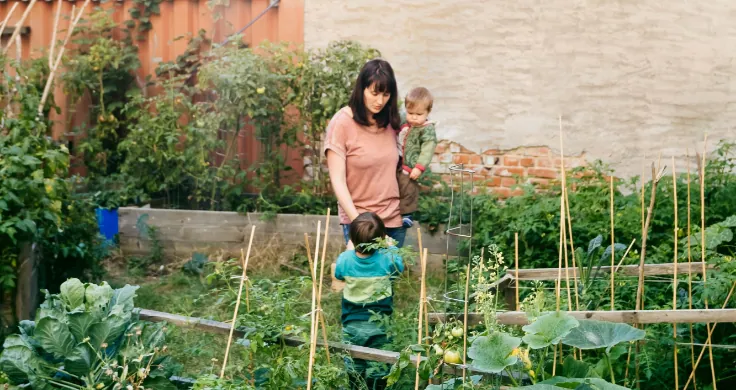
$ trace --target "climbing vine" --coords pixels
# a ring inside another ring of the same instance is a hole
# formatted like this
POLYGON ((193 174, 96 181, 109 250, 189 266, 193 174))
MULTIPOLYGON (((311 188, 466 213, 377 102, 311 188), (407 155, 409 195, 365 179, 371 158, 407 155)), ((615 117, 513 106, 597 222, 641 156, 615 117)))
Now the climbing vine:
POLYGON ((131 18, 130 20, 126 21, 126 26, 129 30, 129 32, 135 31, 137 34, 136 39, 140 41, 145 40, 145 33, 149 31, 153 28, 151 17, 154 15, 160 15, 160 5, 164 0, 133 0, 134 6, 129 11, 131 18))

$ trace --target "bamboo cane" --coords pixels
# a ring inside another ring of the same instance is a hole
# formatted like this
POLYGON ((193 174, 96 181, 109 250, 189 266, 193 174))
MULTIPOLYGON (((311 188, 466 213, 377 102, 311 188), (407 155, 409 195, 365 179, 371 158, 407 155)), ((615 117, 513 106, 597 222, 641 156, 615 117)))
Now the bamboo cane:
MULTIPOLYGON (((704 353, 707 346, 711 345, 711 337, 717 325, 717 323, 710 329, 708 329, 708 336, 705 345, 702 349, 697 360, 693 365, 692 371, 684 387, 684 390, 688 390, 687 389, 691 380, 694 381, 695 372, 702 358, 704 353)), ((722 306, 724 310, 727 306, 736 286, 736 282, 734 282, 722 306)))
POLYGON ((16 1, 11 8, 0 26, 0 35, 1 37, 2 33, 6 27, 9 20, 12 15, 17 7, 18 7, 20 3, 16 1))
MULTIPOLYGON (((574 240, 573 236, 572 227, 569 198, 567 190, 565 193, 565 206, 567 217, 567 224, 570 242, 570 247, 572 256, 573 276, 574 287, 575 299, 576 310, 580 311, 579 299, 578 286, 577 267, 575 253, 574 240)), ((582 350, 578 351, 582 354, 582 350)))
MULTIPOLYGON (((423 245, 421 232, 421 228, 417 227, 417 231, 418 247, 420 256, 420 258, 423 252, 423 245)), ((428 317, 428 305, 426 299, 424 301, 424 307, 425 323, 429 324, 428 317)), ((425 338, 429 338, 429 326, 425 327, 425 338)), ((421 259, 420 262, 421 264, 421 259)))
MULTIPOLYGON (((466 273, 465 299, 464 308, 463 335, 463 370, 462 374, 463 378, 463 384, 466 380, 467 352, 467 335, 468 313, 469 286, 470 276, 471 264, 469 261, 466 273)), ((518 309, 518 296, 517 298, 517 311, 518 309)))
MULTIPOLYGON (((310 318, 310 349, 308 367, 307 390, 311 390, 312 384, 312 376, 316 346, 317 333, 316 328, 316 309, 317 281, 313 278, 312 289, 312 296, 310 318)), ((321 231, 321 221, 318 222, 315 251, 315 258, 313 270, 313 275, 317 275, 317 267, 318 265, 316 259, 319 259, 319 247, 321 231)))
POLYGON ((242 272, 237 298, 227 344, 222 366, 220 374, 220 378, 224 378, 224 375, 227 363, 234 330, 236 323, 238 311, 242 294, 243 287, 247 273, 247 267, 250 255, 256 225, 252 225, 247 254, 243 260, 243 252, 241 248, 241 259, 243 271, 242 272))
POLYGON ((656 199, 656 192, 657 186, 666 167, 662 168, 658 174, 652 162, 652 186, 649 206, 646 219, 642 233, 642 247, 639 268, 639 276, 636 301, 636 310, 639 310, 643 308, 643 297, 644 267, 646 255, 646 249, 648 234, 648 229, 651 223, 656 199))
POLYGON ((518 243, 518 232, 516 232, 515 235, 515 275, 517 276, 515 292, 515 307, 516 311, 520 311, 519 290, 519 283, 518 279, 519 269, 518 243))
MULTIPOLYGON (((615 234, 614 225, 614 183, 613 185, 614 178, 611 174, 610 181, 610 213, 611 235, 611 267, 612 271, 614 270, 615 260, 615 243, 614 232, 615 234)), ((610 272, 611 296, 611 311, 615 311, 615 272, 610 272)))
MULTIPOLYGON (((686 150, 687 162, 687 238, 688 273, 688 307, 691 311, 693 302, 692 291, 692 270, 691 265, 692 261, 691 238, 692 231, 691 230, 691 171, 689 153, 689 149, 686 150)), ((691 364, 694 365, 695 361, 695 353, 693 324, 691 322, 689 325, 691 357, 691 364)), ((693 378, 693 387, 697 390, 697 381, 693 378)))
MULTIPOLYGON (((425 248, 422 253, 420 261, 421 265, 421 275, 419 308, 418 321, 418 344, 422 344, 422 338, 423 320, 424 316, 423 314, 425 306, 424 299, 425 301, 425 277, 426 265, 427 251, 425 248)), ((415 378, 415 390, 419 390, 419 382, 420 378, 419 369, 421 361, 421 353, 417 353, 417 358, 415 378)))
MULTIPOLYGON (((642 166, 641 183, 640 210, 641 208, 641 233, 642 237, 644 236, 645 224, 645 183, 644 179, 645 175, 645 166, 642 166)), ((629 369, 632 349, 631 343, 628 348, 626 365, 625 372, 624 376, 625 384, 627 384, 628 380, 629 369)), ((637 358, 637 379, 638 377, 638 356, 637 358)), ((646 154, 644 158, 646 161, 646 154)), ((638 304, 638 299, 636 304, 634 305, 638 304)))
MULTIPOLYGON (((321 268, 319 278, 319 283, 317 299, 317 315, 322 328, 322 334, 326 346, 328 339, 324 316, 321 305, 322 292, 325 263, 329 234, 330 212, 330 208, 327 208, 326 217, 326 221, 324 235, 321 263, 321 268)), ((325 348, 327 363, 330 364, 330 355, 329 348, 325 348)))
POLYGON ((23 24, 29 15, 37 0, 31 0, 21 17, 19 21, 15 24, 15 28, 12 35, 10 37, 6 46, 3 50, 3 55, 7 55, 10 47, 15 41, 16 37, 20 34, 21 28, 23 24))
MULTIPOLYGON (((702 160, 700 164, 700 189, 701 211, 701 240, 700 244, 701 250, 702 274, 703 282, 704 302, 705 308, 709 309, 709 302, 705 292, 707 288, 707 275, 705 263, 706 241, 705 210, 705 202, 704 198, 705 178, 706 157, 707 149, 707 133, 704 137, 702 160)), ((717 390, 715 370, 712 350, 712 346, 708 346, 713 386, 713 390, 717 390)), ((710 335, 711 323, 706 323, 706 328, 710 335)))
MULTIPOLYGON (((679 229, 678 220, 677 184, 677 176, 674 157, 672 157, 673 194, 674 212, 674 259, 673 282, 673 310, 677 310, 677 291, 678 273, 677 269, 678 263, 678 233, 679 229)), ((674 349, 673 353, 675 378, 675 390, 679 389, 678 355, 677 340, 677 324, 673 322, 673 341, 674 349)))
MULTIPOLYGON (((62 59, 66 47, 74 31, 90 0, 85 0, 78 14, 74 18, 74 11, 72 11, 72 16, 73 20, 62 45, 60 49, 53 67, 50 69, 50 73, 46 83, 38 109, 38 115, 40 117, 51 90, 55 76, 62 59)), ((33 0, 34 3, 36 0, 33 0)))
POLYGON ((54 25, 52 33, 52 38, 50 43, 49 54, 49 69, 53 68, 53 59, 55 48, 56 42, 56 38, 61 11, 63 1, 59 0, 57 3, 57 10, 55 18, 54 25))
MULTIPOLYGON (((312 280, 316 280, 316 276, 313 270, 314 270, 313 265, 313 261, 311 255, 310 245, 307 232, 304 233, 306 252, 307 250, 307 256, 309 264, 310 273, 312 280)), ((327 345, 328 341, 326 330, 326 325, 325 321, 324 316, 320 315, 319 318, 320 325, 322 329, 322 332, 325 345, 327 345)), ((329 351, 327 351, 328 362, 329 360, 329 351)), ((320 302, 320 306, 317 308, 321 309, 321 299, 320 302)))
POLYGON ((564 259, 566 285, 568 305, 568 311, 572 311, 572 298, 570 288, 569 268, 567 246, 567 239, 565 227, 565 208, 566 204, 565 200, 567 191, 566 176, 566 171, 564 163, 564 139, 561 118, 561 114, 558 118, 560 134, 560 160, 561 178, 562 192, 560 200, 561 208, 560 218, 561 224, 560 229, 560 233, 562 237, 562 247, 564 259))

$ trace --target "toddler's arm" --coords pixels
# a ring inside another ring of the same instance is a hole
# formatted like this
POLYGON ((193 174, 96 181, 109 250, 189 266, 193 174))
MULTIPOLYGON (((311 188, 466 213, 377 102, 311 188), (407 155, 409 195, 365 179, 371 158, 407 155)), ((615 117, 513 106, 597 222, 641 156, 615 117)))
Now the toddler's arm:
POLYGON ((430 123, 423 128, 421 139, 421 151, 416 164, 414 166, 424 172, 431 161, 437 144, 436 132, 435 127, 435 123, 430 123))

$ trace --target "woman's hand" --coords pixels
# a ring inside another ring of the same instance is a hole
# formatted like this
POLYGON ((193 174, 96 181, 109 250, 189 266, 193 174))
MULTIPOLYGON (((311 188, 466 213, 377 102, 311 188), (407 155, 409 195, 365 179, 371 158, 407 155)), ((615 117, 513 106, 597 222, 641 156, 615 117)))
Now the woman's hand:
POLYGON ((410 179, 413 180, 419 180, 417 179, 421 176, 422 172, 420 169, 415 167, 416 168, 413 168, 410 174, 410 179))
POLYGON ((327 163, 332 187, 338 202, 348 216, 351 222, 359 215, 353 202, 352 197, 347 186, 346 177, 346 161, 334 152, 328 149, 327 154, 327 163))

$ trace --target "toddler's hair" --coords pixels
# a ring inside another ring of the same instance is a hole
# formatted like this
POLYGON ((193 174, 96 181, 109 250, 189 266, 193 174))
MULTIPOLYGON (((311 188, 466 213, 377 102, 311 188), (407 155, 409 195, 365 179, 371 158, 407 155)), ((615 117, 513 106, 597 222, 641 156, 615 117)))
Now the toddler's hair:
POLYGON ((416 87, 411 90, 405 97, 405 108, 410 109, 417 105, 421 104, 425 106, 428 112, 432 111, 433 101, 433 96, 427 88, 421 87, 416 87))
POLYGON ((369 255, 375 252, 375 249, 364 248, 365 246, 374 243, 375 238, 383 238, 386 234, 386 229, 384 223, 378 215, 372 212, 364 212, 357 217, 350 223, 349 236, 355 247, 356 252, 369 255))

